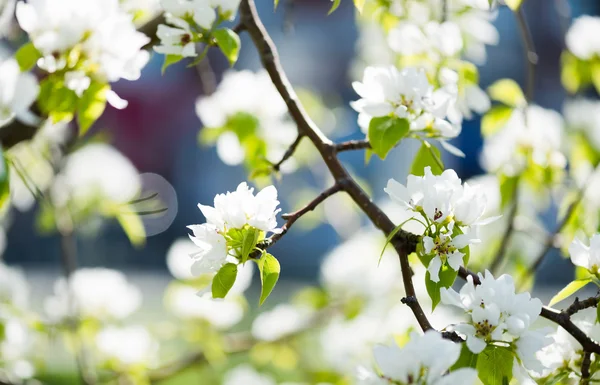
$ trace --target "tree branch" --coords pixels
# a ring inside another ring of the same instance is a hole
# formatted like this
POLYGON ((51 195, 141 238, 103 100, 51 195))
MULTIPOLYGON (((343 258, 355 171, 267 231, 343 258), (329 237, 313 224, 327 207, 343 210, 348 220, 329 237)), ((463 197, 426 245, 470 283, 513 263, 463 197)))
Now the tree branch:
MULTIPOLYGON (((253 0, 242 0, 240 7, 240 22, 245 26, 257 49, 262 63, 275 86, 285 102, 291 117, 297 125, 300 134, 306 135, 316 147, 329 170, 337 183, 343 183, 343 188, 374 224, 378 228, 388 235, 394 230, 395 225, 381 210, 349 175, 336 156, 335 146, 321 131, 308 115, 300 103, 280 63, 276 48, 259 17, 253 0)), ((422 329, 426 330, 433 329, 416 298, 416 294, 412 280, 412 275, 408 259, 409 250, 413 250, 419 237, 400 230, 392 242, 399 256, 404 286, 407 297, 414 297, 416 301, 410 306, 422 329)))
POLYGON ((345 151, 364 149, 367 149, 372 147, 367 139, 362 139, 364 140, 351 140, 339 143, 334 145, 334 148, 337 153, 345 151))
POLYGON ((524 48, 524 53, 527 65, 528 74, 527 76, 526 97, 529 103, 534 99, 535 84, 535 73, 538 60, 538 56, 535 50, 532 36, 525 17, 522 5, 515 13, 520 32, 522 37, 524 48))
POLYGON ((584 354, 581 366, 581 380, 580 384, 588 384, 589 382, 590 376, 591 354, 588 350, 584 354))
POLYGON ((593 307, 597 307, 600 299, 600 294, 586 299, 581 302, 578 297, 576 297, 574 303, 567 308, 562 311, 570 316, 571 316, 582 310, 593 307))
POLYGON ((296 149, 304 136, 305 135, 299 134, 295 140, 289 147, 284 154, 281 160, 272 166, 275 171, 278 172, 280 171, 280 168, 284 162, 288 160, 294 153, 296 149))

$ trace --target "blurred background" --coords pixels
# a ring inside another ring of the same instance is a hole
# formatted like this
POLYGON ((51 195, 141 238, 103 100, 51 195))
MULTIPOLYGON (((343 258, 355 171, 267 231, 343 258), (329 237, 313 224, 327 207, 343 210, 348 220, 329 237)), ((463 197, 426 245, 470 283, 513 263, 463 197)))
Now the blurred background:
MULTIPOLYGON (((162 175, 175 189, 177 201, 177 214, 169 228, 148 238, 145 247, 134 248, 116 222, 103 225, 94 236, 77 235, 79 265, 108 267, 127 271, 135 282, 137 275, 142 286, 158 287, 169 278, 164 258, 173 241, 187 235, 186 225, 204 222, 196 203, 211 204, 215 194, 234 189, 247 175, 243 166, 229 167, 218 158, 215 148, 200 145, 198 139, 201 124, 194 107, 197 98, 219 81, 229 65, 217 50, 210 50, 208 59, 214 72, 214 78, 181 63, 174 65, 161 75, 162 56, 154 53, 140 80, 133 82, 121 81, 113 86, 117 93, 130 103, 122 112, 109 108, 92 130, 108 135, 112 144, 130 159, 140 172, 162 175)), ((327 0, 283 0, 274 14, 272 1, 258 1, 259 12, 279 49, 283 65, 294 85, 322 96, 331 113, 326 117, 328 129, 337 140, 363 137, 356 123, 356 114, 347 104, 357 98, 350 85, 355 77, 352 66, 358 43, 354 8, 351 1, 344 1, 336 12, 327 17, 330 4, 327 0)), ((561 110, 566 94, 560 82, 560 55, 564 47, 564 35, 572 18, 582 14, 600 14, 600 3, 596 0, 527 0, 524 9, 539 57, 535 87, 535 102, 544 107, 561 110)), ((358 213, 344 214, 344 204, 329 209, 323 217, 343 216, 334 227, 325 223, 295 227, 272 251, 281 260, 283 281, 316 281, 320 262, 325 254, 365 222, 358 213)), ((7 232, 3 258, 7 263, 21 265, 32 279, 34 292, 45 293, 60 272, 59 240, 57 236, 40 234, 36 230, 35 210, 14 214, 7 232)), ((513 78, 523 85, 526 72, 522 43, 514 16, 508 8, 500 7, 494 23, 500 34, 500 44, 487 47, 488 61, 480 68, 482 89, 498 78, 513 78)), ((405 143, 384 162, 374 159, 364 167, 364 154, 360 151, 342 154, 343 160, 354 173, 367 183, 376 201, 384 195, 383 188, 388 178, 404 180, 417 144, 405 143)), ((447 167, 453 167, 464 180, 482 173, 478 160, 482 142, 477 117, 464 123, 462 132, 454 143, 467 154, 463 159, 444 154, 447 167)), ((286 175, 274 182, 280 192, 284 213, 310 198, 310 193, 298 194, 303 190, 316 192, 314 185, 323 185, 323 166, 317 162, 310 171, 304 171, 292 179, 286 175)), ((235 68, 257 70, 260 66, 256 52, 246 35, 242 34, 242 50, 235 68)), ((556 255, 543 268, 538 282, 558 284, 556 273, 569 264, 556 255)), ((154 301, 146 295, 149 306, 154 301)), ((571 278, 563 275, 562 280, 566 282, 571 278)))

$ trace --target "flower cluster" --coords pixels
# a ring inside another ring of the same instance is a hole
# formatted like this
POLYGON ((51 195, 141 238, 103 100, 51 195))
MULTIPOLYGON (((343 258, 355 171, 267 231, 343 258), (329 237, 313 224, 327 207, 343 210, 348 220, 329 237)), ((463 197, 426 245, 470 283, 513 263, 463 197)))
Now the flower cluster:
POLYGON ((165 12, 165 18, 168 25, 160 24, 156 35, 160 38, 160 45, 153 48, 156 52, 167 55, 174 55, 182 57, 197 57, 196 44, 200 42, 207 43, 207 39, 213 26, 224 20, 234 20, 240 0, 161 0, 161 5, 165 12))
MULTIPOLYGON (((480 219, 484 213, 486 205, 485 196, 476 188, 472 187, 467 183, 462 184, 454 170, 447 170, 438 176, 432 174, 430 167, 424 169, 424 177, 409 175, 405 186, 391 178, 385 190, 392 200, 419 214, 425 224, 425 231, 420 256, 425 260, 430 277, 433 282, 439 282, 439 274, 442 267, 446 265, 455 270, 462 266, 466 247, 479 241, 475 233, 478 226, 487 224, 497 218, 480 219)), ((422 220, 415 217, 415 220, 422 220)))
MULTIPOLYGON (((434 91, 423 69, 409 68, 399 70, 393 66, 388 67, 366 67, 362 82, 354 82, 353 87, 361 98, 351 103, 352 108, 359 112, 359 124, 363 132, 367 133, 371 119, 375 117, 392 116, 403 119, 407 119, 410 124, 410 130, 425 137, 448 139, 458 136, 461 130, 460 124, 454 124, 446 120, 451 96, 443 90, 434 91)), ((442 144, 449 145, 442 140, 442 144)))
POLYGON ((140 71, 149 59, 149 53, 141 48, 151 40, 142 33, 137 31, 132 21, 133 17, 121 8, 118 0, 92 0, 83 2, 76 0, 68 0, 57 2, 50 0, 37 0, 26 2, 21 1, 17 4, 16 13, 20 27, 27 32, 40 57, 37 63, 39 67, 51 73, 60 72, 64 77, 65 85, 80 96, 94 80, 104 83, 115 82, 120 79, 135 80, 140 77, 140 71))
POLYGON ((547 330, 529 330, 533 323, 537 320, 543 306, 539 299, 531 297, 529 293, 516 294, 513 279, 508 275, 502 275, 496 280, 490 272, 486 271, 485 275, 479 274, 480 285, 475 285, 470 275, 459 293, 451 288, 441 288, 442 303, 463 309, 469 317, 468 322, 455 325, 453 329, 466 336, 466 344, 473 353, 478 354, 491 345, 506 347, 513 352, 515 359, 515 365, 522 366, 536 373, 541 373, 544 369, 544 365, 536 358, 536 353, 552 341, 546 337, 547 330))
POLYGON ((394 344, 390 346, 376 346, 373 352, 379 370, 379 374, 364 368, 359 368, 357 375, 360 384, 365 385, 406 384, 429 385, 438 385, 455 384, 468 385, 475 384, 477 373, 473 368, 461 368, 446 374, 459 358, 461 349, 460 345, 444 339, 435 331, 428 331, 422 336, 413 334, 409 342, 402 348, 394 344))
MULTIPOLYGON (((196 113, 205 125, 200 135, 204 142, 216 142, 217 153, 224 163, 230 165, 238 165, 245 161, 254 168, 260 157, 272 163, 279 161, 298 133, 296 127, 288 118, 287 107, 264 69, 255 73, 247 70, 241 71, 230 70, 225 73, 219 87, 212 95, 199 98, 196 104, 196 113)), ((293 159, 284 164, 284 171, 293 169, 293 159)))
POLYGON ((592 274, 597 276, 600 272, 600 234, 595 234, 591 237, 589 246, 584 244, 581 240, 577 239, 574 240, 568 248, 571 260, 574 265, 579 266, 587 270, 592 274))
POLYGON ((575 20, 569 29, 565 37, 568 50, 579 59, 584 60, 590 60, 600 56, 600 17, 596 17, 585 15, 575 20))
POLYGON ((28 122, 32 121, 28 111, 31 105, 36 99, 39 92, 39 87, 36 79, 34 75, 27 73, 22 73, 16 60, 12 59, 4 61, 0 61, 0 127, 10 122, 15 116, 19 119, 28 122))
POLYGON ((197 276, 218 271, 227 261, 235 264, 244 263, 248 258, 250 253, 255 251, 257 243, 269 232, 277 233, 281 229, 277 229, 276 214, 281 210, 276 207, 280 204, 277 198, 277 191, 274 186, 269 186, 263 189, 254 196, 253 191, 255 190, 242 181, 235 191, 217 195, 214 199, 214 207, 199 204, 199 208, 205 217, 207 222, 200 225, 191 225, 187 227, 194 233, 189 237, 200 250, 190 255, 195 260, 190 269, 193 275, 197 276))
POLYGON ((102 361, 108 363, 113 362, 117 362, 124 367, 146 365, 150 364, 157 358, 158 348, 158 344, 147 329, 140 325, 131 325, 122 327, 108 326, 99 331, 96 337, 96 345, 100 353, 102 361))

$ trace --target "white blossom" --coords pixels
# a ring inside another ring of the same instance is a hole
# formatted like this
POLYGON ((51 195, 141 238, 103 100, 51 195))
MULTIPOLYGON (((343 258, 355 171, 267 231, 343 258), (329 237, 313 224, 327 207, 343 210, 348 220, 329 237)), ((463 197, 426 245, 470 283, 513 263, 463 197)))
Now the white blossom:
POLYGON ((10 122, 15 116, 21 120, 28 122, 33 122, 29 112, 29 108, 36 99, 39 92, 39 86, 34 75, 27 73, 22 73, 16 60, 9 59, 4 61, 0 61, 0 127, 10 122))
POLYGON ((169 271, 176 279, 183 280, 190 280, 195 277, 191 274, 191 266, 193 263, 193 259, 189 256, 197 251, 197 247, 189 238, 179 238, 172 243, 167 252, 166 262, 169 271))
POLYGON ((529 158, 535 164, 545 168, 565 168, 566 160, 561 147, 563 142, 563 121, 561 115, 554 111, 535 106, 528 106, 525 111, 515 110, 504 127, 494 134, 485 139, 481 157, 481 162, 484 168, 491 173, 499 171, 510 176, 515 176, 527 167, 529 158))
POLYGON ((4 319, 0 318, 0 323, 3 327, 3 333, 0 339, 0 357, 2 357, 2 366, 0 369, 0 376, 9 376, 9 378, 17 378, 21 380, 31 378, 35 373, 35 368, 29 359, 31 355, 34 343, 32 330, 27 326, 23 320, 15 317, 9 317, 4 319))
POLYGON ((65 83, 66 87, 72 90, 79 96, 81 96, 85 90, 89 87, 91 83, 91 79, 88 77, 84 71, 70 71, 65 74, 65 83))
POLYGON ((585 245, 580 239, 575 239, 569 247, 569 252, 572 263, 577 266, 585 268, 593 274, 597 274, 600 268, 600 234, 594 234, 590 239, 589 246, 585 245))
POLYGON ((585 15, 575 19, 575 20, 567 32, 565 39, 568 50, 581 60, 589 60, 600 54, 600 18, 592 16, 585 15))
POLYGON ((130 315, 140 307, 142 299, 141 291, 135 286, 128 282, 124 274, 118 271, 104 268, 83 268, 74 272, 67 282, 64 278, 58 279, 54 285, 54 294, 46 299, 44 303, 44 309, 52 320, 59 321, 64 318, 73 316, 90 317, 100 319, 122 319, 130 315))
POLYGON ((459 53, 463 46, 463 42, 460 30, 456 24, 449 21, 442 23, 432 21, 421 27, 411 23, 400 23, 397 29, 391 30, 388 39, 391 48, 395 51, 405 55, 425 54, 434 55, 440 55, 443 57, 451 57, 459 53))
POLYGON ((242 364, 228 371, 225 375, 223 381, 223 385, 236 385, 240 384, 249 385, 276 385, 276 382, 269 376, 258 372, 251 366, 246 364, 242 364))
POLYGON ((309 309, 288 304, 281 304, 270 310, 260 313, 253 322, 252 327, 252 335, 259 340, 268 341, 275 341, 290 335, 305 328, 309 323, 311 313, 309 309))
POLYGON ((191 267, 191 275, 196 276, 217 271, 227 260, 227 253, 226 240, 223 234, 213 225, 206 223, 201 225, 191 225, 187 227, 194 233, 190 238, 199 250, 190 255, 194 261, 191 267))
POLYGON ((158 53, 166 55, 178 55, 184 57, 193 57, 197 55, 196 51, 195 44, 191 39, 191 32, 186 25, 184 28, 178 28, 167 26, 162 24, 158 26, 157 35, 161 44, 154 47, 153 49, 158 53))
POLYGON ((582 133, 589 143, 596 149, 600 150, 600 101, 582 98, 577 98, 566 102, 565 103, 563 109, 565 120, 568 128, 574 132, 582 133))
POLYGON ((20 309, 24 309, 28 307, 29 297, 29 285, 25 277, 21 271, 16 268, 8 266, 1 262, 0 263, 0 310, 4 304, 20 309))
MULTIPOLYGON (((450 98, 444 93, 443 97, 436 97, 432 86, 428 80, 424 70, 410 67, 400 71, 395 67, 366 67, 362 82, 354 82, 353 87, 362 99, 350 103, 352 108, 359 112, 359 124, 364 133, 368 132, 368 124, 372 117, 379 117, 391 115, 409 120, 411 131, 424 132, 429 132, 438 137, 451 138, 456 137, 461 131, 460 125, 455 125, 445 120, 450 98)), ((436 96, 443 96, 439 92, 436 96)))
POLYGON ((96 346, 105 359, 115 359, 121 364, 126 366, 131 365, 150 364, 155 358, 158 348, 157 343, 145 327, 137 325, 121 327, 110 326, 106 327, 99 332, 96 337, 96 346))
POLYGON ((373 351, 376 363, 381 373, 379 381, 375 381, 376 375, 363 369, 359 376, 359 383, 364 385, 403 384, 444 385, 457 384, 466 385, 475 384, 477 376, 476 370, 469 368, 458 369, 446 374, 449 369, 459 358, 461 348, 459 344, 443 339, 437 331, 428 331, 422 336, 413 333, 409 342, 402 349, 395 344, 388 346, 376 346, 373 351))
POLYGON ((479 274, 480 285, 475 286, 473 278, 469 276, 466 283, 459 292, 445 288, 441 288, 441 297, 442 303, 458 307, 464 310, 469 319, 466 323, 455 325, 453 329, 466 336, 467 347, 473 352, 477 354, 484 350, 487 345, 500 342, 508 343, 515 347, 515 353, 526 369, 539 373, 543 371, 544 366, 536 357, 536 353, 552 341, 546 337, 547 330, 530 330, 531 325, 538 319, 542 306, 541 300, 531 297, 529 293, 516 294, 513 278, 506 274, 496 279, 487 270, 485 275, 479 274))
MULTIPOLYGON (((266 144, 266 159, 273 163, 278 162, 297 136, 297 130, 294 124, 289 120, 287 107, 265 69, 255 73, 247 70, 239 71, 228 70, 225 74, 216 91, 212 95, 200 97, 196 103, 196 112, 204 126, 203 130, 219 130, 227 126, 228 121, 237 117, 244 115, 256 120, 256 130, 250 134, 255 135, 266 144)), ((236 133, 227 131, 218 135, 217 144, 217 153, 223 162, 229 165, 237 165, 242 163, 246 156, 245 150, 236 133)), ((282 171, 289 171, 293 169, 293 158, 288 166, 282 171)))

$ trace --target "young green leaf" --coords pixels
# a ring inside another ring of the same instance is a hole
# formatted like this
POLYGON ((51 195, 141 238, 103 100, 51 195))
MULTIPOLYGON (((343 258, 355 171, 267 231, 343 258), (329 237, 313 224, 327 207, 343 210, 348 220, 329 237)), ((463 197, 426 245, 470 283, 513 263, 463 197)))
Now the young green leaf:
POLYGON ((592 281, 592 277, 588 278, 580 279, 573 281, 566 286, 550 300, 549 306, 552 306, 557 303, 569 297, 592 281))
POLYGON ((429 272, 427 272, 425 278, 426 282, 426 288, 429 295, 432 301, 432 311, 435 309, 441 300, 440 290, 442 287, 447 288, 451 287, 454 282, 457 278, 458 272, 446 265, 442 265, 439 274, 439 282, 434 282, 431 280, 429 272))
POLYGON ((50 76, 40 82, 40 91, 38 99, 38 104, 42 112, 51 117, 54 122, 65 120, 71 120, 76 109, 78 98, 74 91, 71 90, 66 87, 63 80, 55 76, 50 76))
POLYGON ((597 59, 595 59, 591 62, 590 67, 591 77, 592 83, 594 86, 597 92, 600 92, 600 61, 597 59))
POLYGON ((332 0, 333 3, 332 6, 328 12, 328 15, 330 15, 338 8, 341 3, 341 0, 332 0))
POLYGON ((508 106, 498 105, 493 107, 482 117, 481 124, 481 132, 484 137, 489 137, 497 132, 506 125, 511 116, 513 112, 513 108, 508 106))
POLYGON ((524 107, 527 103, 525 97, 519 85, 513 79, 500 79, 492 84, 488 89, 489 94, 491 99, 498 101, 512 107, 524 107))
POLYGON ((258 242, 261 231, 253 227, 250 227, 243 230, 243 236, 240 255, 243 264, 246 262, 249 256, 254 250, 258 242))
POLYGON ((129 206, 119 207, 119 209, 115 211, 115 216, 132 245, 139 248, 145 244, 146 234, 144 226, 140 216, 138 214, 133 208, 129 206))
POLYGON ((418 176, 424 176, 424 169, 429 166, 431 170, 434 175, 438 175, 442 174, 444 170, 440 152, 436 147, 427 142, 423 142, 416 155, 411 166, 410 174, 418 176))
POLYGON ((476 367, 479 379, 482 381, 484 385, 502 385, 510 383, 513 376, 512 372, 514 359, 512 351, 507 348, 493 345, 488 345, 478 356, 476 367))
POLYGON ((179 55, 165 55, 163 64, 161 68, 161 74, 165 75, 164 74, 167 68, 172 65, 182 60, 183 60, 184 57, 179 55))
POLYGON ((259 268, 261 280, 261 293, 260 298, 259 305, 263 304, 270 294, 275 286, 279 278, 280 272, 280 265, 278 261, 274 256, 270 254, 265 252, 261 258, 257 262, 259 268))
POLYGON ((354 4, 356 9, 357 9, 359 13, 362 13, 365 3, 366 0, 354 0, 354 4))
POLYGON ((390 150, 400 142, 409 132, 409 124, 408 120, 395 117, 389 117, 376 117, 371 119, 368 132, 368 138, 372 149, 381 159, 385 159, 390 150))
POLYGON ((233 286, 237 277, 238 267, 236 264, 231 263, 227 263, 222 266, 215 276, 213 277, 212 286, 212 294, 213 298, 224 298, 233 286))
POLYGON ((9 171, 8 164, 7 160, 1 148, 0 149, 0 209, 4 208, 8 202, 10 197, 9 171))
POLYGON ((505 3, 511 10, 515 11, 519 9, 523 0, 505 0, 505 3))
POLYGON ((218 29, 213 32, 213 36, 222 52, 228 60, 232 67, 238 59, 241 42, 239 36, 235 32, 228 28, 224 28, 222 29, 218 29))
POLYGON ((84 135, 94 122, 101 116, 105 109, 107 100, 106 95, 110 89, 110 85, 93 81, 77 102, 77 120, 79 127, 79 134, 84 135))
POLYGON ((19 48, 15 54, 15 58, 17 61, 22 72, 31 70, 35 65, 37 61, 41 56, 41 54, 35 47, 31 41, 19 48))
POLYGON ((452 371, 462 368, 475 368, 477 364, 478 355, 473 353, 469 349, 466 344, 462 344, 460 356, 453 366, 449 369, 452 371))
POLYGON ((378 264, 380 264, 386 248, 393 238, 401 229, 407 222, 413 219, 412 217, 411 217, 400 224, 394 228, 394 229, 387 237, 384 245, 379 258, 378 264))
POLYGON ((508 203, 513 201, 515 196, 515 192, 517 187, 518 181, 518 177, 508 177, 504 175, 499 175, 499 182, 501 201, 501 208, 505 208, 508 203))

